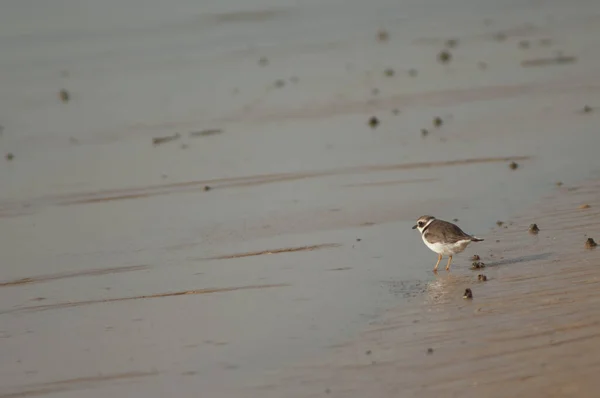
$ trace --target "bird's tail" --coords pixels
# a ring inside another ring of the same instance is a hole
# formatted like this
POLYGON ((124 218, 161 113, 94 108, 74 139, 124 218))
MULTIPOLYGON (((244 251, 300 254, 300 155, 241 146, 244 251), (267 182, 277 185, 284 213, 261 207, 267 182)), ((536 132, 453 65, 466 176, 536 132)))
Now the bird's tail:
POLYGON ((471 241, 476 242, 484 241, 484 239, 479 238, 475 237, 471 237, 471 241))

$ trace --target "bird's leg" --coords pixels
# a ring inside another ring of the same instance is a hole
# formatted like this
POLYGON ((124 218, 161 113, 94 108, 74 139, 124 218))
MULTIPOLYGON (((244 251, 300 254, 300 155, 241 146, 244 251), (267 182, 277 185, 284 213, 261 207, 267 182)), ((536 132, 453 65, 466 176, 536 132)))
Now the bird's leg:
POLYGON ((452 259, 452 255, 450 255, 449 258, 446 268, 446 272, 447 271, 449 270, 452 259))
POLYGON ((442 255, 440 254, 438 254, 438 260, 435 266, 433 271, 436 272, 437 272, 437 269, 439 264, 442 259, 442 255))

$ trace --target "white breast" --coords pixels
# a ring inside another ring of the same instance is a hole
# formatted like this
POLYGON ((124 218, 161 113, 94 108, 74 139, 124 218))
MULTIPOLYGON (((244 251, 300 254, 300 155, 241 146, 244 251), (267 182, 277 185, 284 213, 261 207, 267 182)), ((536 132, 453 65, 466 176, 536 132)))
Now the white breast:
POLYGON ((464 251, 467 246, 471 243, 471 240, 462 240, 455 243, 450 244, 436 243, 431 243, 426 240, 424 234, 422 237, 423 241, 428 248, 436 253, 448 256, 449 255, 453 255, 464 251))

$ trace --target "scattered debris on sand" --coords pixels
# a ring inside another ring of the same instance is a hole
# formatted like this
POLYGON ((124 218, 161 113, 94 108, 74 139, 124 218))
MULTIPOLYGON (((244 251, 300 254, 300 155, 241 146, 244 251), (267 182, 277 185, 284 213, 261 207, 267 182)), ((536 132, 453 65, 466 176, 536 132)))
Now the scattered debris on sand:
POLYGON ((483 274, 479 274, 478 276, 478 280, 481 281, 487 281, 487 276, 483 274))
POLYGON ((481 259, 479 255, 475 254, 470 258, 470 261, 480 261, 480 259, 481 259))
POLYGON ((482 262, 478 261, 474 261, 472 264, 471 268, 472 270, 481 269, 485 268, 485 264, 482 262))
POLYGON ((591 206, 588 204, 583 204, 579 206, 579 209, 589 209, 591 206))
POLYGON ((443 120, 439 117, 435 117, 433 120, 433 124, 435 127, 439 127, 442 126, 443 122, 443 120))
POLYGON ((538 234, 539 230, 539 229, 536 223, 530 225, 528 230, 530 234, 538 234))
POLYGON ((223 129, 206 129, 199 131, 189 132, 189 136, 192 137, 199 137, 210 136, 219 134, 223 133, 223 129))
POLYGON ((175 133, 175 134, 169 136, 157 137, 153 138, 152 142, 155 146, 166 143, 172 141, 178 140, 181 137, 179 133, 175 133))
POLYGON ((595 242, 593 238, 588 238, 585 243, 585 248, 589 249, 593 249, 593 248, 597 247, 597 243, 595 242))
POLYGON ((8 161, 10 161, 14 159, 14 154, 9 152, 5 155, 5 159, 8 161))
POLYGON ((504 224, 504 222, 499 220, 499 221, 496 222, 496 225, 500 227, 504 224))
POLYGON ((573 63, 577 61, 577 57, 571 56, 558 55, 554 57, 544 58, 540 58, 528 60, 521 61, 521 66, 526 67, 534 67, 556 65, 560 65, 573 63))
POLYGON ((516 170, 519 166, 516 162, 512 161, 509 165, 509 168, 512 170, 516 170))
POLYGON ((450 52, 446 50, 442 50, 438 55, 438 57, 437 57, 439 62, 444 64, 448 63, 452 60, 452 56, 450 52))
POLYGON ((387 77, 393 77, 395 74, 395 70, 391 68, 388 68, 384 70, 384 75, 387 77))
POLYGON ((377 40, 380 42, 385 42, 389 41, 390 36, 387 30, 381 29, 380 31, 379 29, 377 36, 377 40))
POLYGON ((473 295, 471 290, 470 288, 466 288, 464 293, 463 296, 464 299, 473 299, 473 295))
POLYGON ((67 103, 70 99, 70 95, 68 91, 64 89, 61 89, 59 93, 59 97, 63 103, 67 103))
POLYGON ((380 122, 379 122, 378 118, 377 118, 373 116, 373 117, 370 118, 368 122, 369 126, 374 129, 375 128, 379 125, 380 122))
POLYGON ((458 39, 449 39, 445 41, 445 46, 449 48, 455 48, 458 44, 458 39))

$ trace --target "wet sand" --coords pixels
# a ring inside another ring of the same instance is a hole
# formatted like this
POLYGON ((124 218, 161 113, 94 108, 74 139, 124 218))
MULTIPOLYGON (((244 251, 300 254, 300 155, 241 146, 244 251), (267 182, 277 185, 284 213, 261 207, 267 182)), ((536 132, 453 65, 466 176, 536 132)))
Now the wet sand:
MULTIPOLYGON (((465 371, 484 384, 517 377, 509 370, 533 359, 540 341, 517 334, 505 356, 496 355, 501 343, 479 340, 470 331, 503 326, 507 336, 532 326, 549 333, 555 325, 516 299, 523 290, 550 286, 557 298, 571 292, 571 286, 560 286, 552 272, 530 275, 533 269, 552 267, 562 253, 553 245, 549 256, 542 250, 556 214, 536 206, 543 196, 566 190, 547 203, 560 204, 585 191, 565 188, 599 176, 600 75, 599 8, 595 2, 545 3, 543 16, 537 5, 473 1, 343 2, 334 1, 273 7, 261 2, 174 3, 94 2, 78 8, 66 0, 51 0, 30 7, 12 0, 0 12, 0 82, 0 149, 3 155, 0 170, 0 396, 193 396, 312 395, 392 391, 399 385, 409 394, 423 394, 463 385, 465 371), (456 257, 451 276, 431 274, 434 256, 410 227, 421 214, 435 214, 487 240, 456 257), (536 210, 541 233, 519 246, 521 213, 536 210), (475 252, 482 254, 490 281, 477 285, 467 259, 475 252), (437 357, 438 383, 427 384, 412 375, 423 371, 437 357), (438 54, 454 38, 450 63, 438 63, 438 54), (474 301, 466 304, 461 297, 466 283, 473 285, 474 301), (489 230, 498 219, 515 221, 507 230, 489 230), (400 360, 407 371, 390 382, 400 360), (381 376, 372 366, 381 366, 382 390, 372 382, 381 376), (460 340, 451 330, 462 330, 471 340, 460 340), (521 317, 503 311, 522 308, 521 317)), ((593 311, 582 301, 564 317, 593 311)), ((531 372, 531 383, 544 380, 531 372)))
POLYGON ((470 270, 465 265, 448 273, 442 272, 429 282, 415 305, 403 305, 389 311, 357 338, 340 346, 325 360, 296 367, 253 391, 258 396, 315 397, 325 395, 335 397, 394 396, 413 397, 466 396, 507 397, 595 397, 600 386, 596 376, 600 368, 600 359, 596 349, 600 341, 598 326, 600 322, 600 251, 584 247, 586 240, 600 237, 600 180, 560 189, 518 217, 493 230, 476 249, 486 266, 482 269, 470 270), (541 230, 536 236, 528 232, 530 223, 537 223, 541 230), (473 300, 461 298, 466 287, 473 291, 473 300), (478 274, 486 274, 488 281, 478 281, 478 274))

